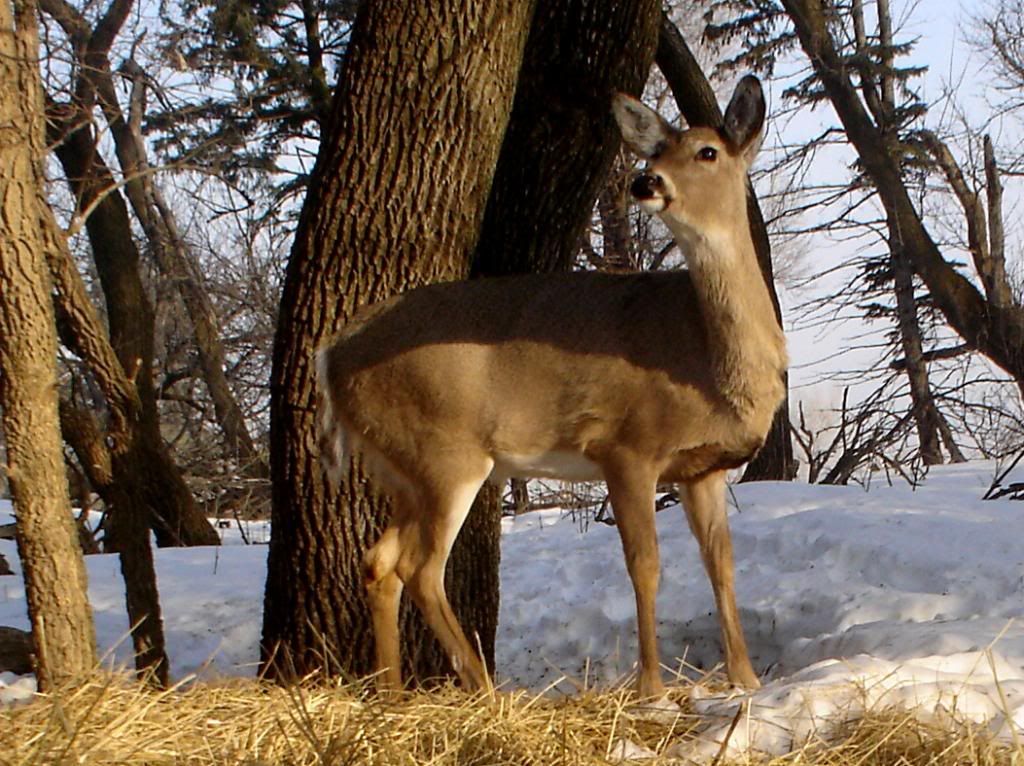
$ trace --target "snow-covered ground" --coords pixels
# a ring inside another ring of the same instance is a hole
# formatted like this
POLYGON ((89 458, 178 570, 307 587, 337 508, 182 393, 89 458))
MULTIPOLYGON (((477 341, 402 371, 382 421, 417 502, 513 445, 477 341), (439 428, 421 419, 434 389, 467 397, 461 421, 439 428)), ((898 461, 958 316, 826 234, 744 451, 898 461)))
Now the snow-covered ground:
MULTIPOLYGON (((766 686, 754 695, 696 698, 697 707, 722 724, 707 731, 709 753, 744 703, 744 724, 735 728, 730 745, 780 752, 810 732, 826 728, 831 717, 891 703, 917 707, 922 715, 955 714, 986 722, 1002 737, 1024 722, 1024 502, 980 501, 995 472, 991 463, 935 468, 921 488, 877 486, 871 489, 766 483, 734 486, 733 532, 739 602, 753 662, 766 686)), ((636 656, 633 598, 615 528, 548 511, 505 521, 502 555, 502 591, 497 653, 499 682, 541 690, 567 676, 557 687, 571 692, 579 684, 608 685, 630 671, 636 656)), ((173 674, 254 674, 265 572, 266 545, 226 545, 220 548, 158 550, 158 576, 173 674)), ((671 507, 657 514, 664 571, 658 605, 660 647, 665 664, 711 667, 721 659, 712 594, 681 510, 671 507)), ((99 642, 117 663, 130 661, 122 583, 115 556, 89 556, 90 591, 99 642)), ((0 578, 0 624, 27 628, 23 587, 18 576, 0 578)), ((0 540, 0 550, 19 573, 14 544, 0 540)), ((241 543, 237 529, 224 530, 225 543, 241 543)), ((248 530, 252 539, 266 539, 266 529, 257 525, 248 530)))

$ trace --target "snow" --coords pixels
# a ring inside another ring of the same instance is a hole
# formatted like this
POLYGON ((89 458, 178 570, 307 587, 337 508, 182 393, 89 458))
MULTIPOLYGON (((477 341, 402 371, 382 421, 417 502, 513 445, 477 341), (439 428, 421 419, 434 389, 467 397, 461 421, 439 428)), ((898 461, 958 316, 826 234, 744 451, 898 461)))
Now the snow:
MULTIPOLYGON (((990 462, 933 469, 922 486, 829 487, 776 483, 734 486, 731 522, 735 549, 737 593, 753 663, 766 682, 758 693, 715 696, 698 685, 692 695, 694 706, 708 718, 702 754, 713 758, 728 731, 730 753, 753 749, 776 755, 865 709, 902 705, 924 718, 960 717, 983 723, 1001 738, 1024 724, 1024 502, 980 500, 995 473, 990 462)), ((551 510, 503 521, 501 612, 497 644, 498 680, 509 686, 572 692, 583 686, 608 686, 630 674, 636 657, 633 598, 615 528, 551 510)), ((174 676, 255 673, 267 546, 242 545, 238 529, 223 529, 224 547, 157 550, 157 572, 174 676)), ((676 506, 658 513, 663 573, 658 602, 659 638, 663 662, 690 675, 718 664, 721 657, 713 598, 682 512, 676 506)), ((110 662, 128 664, 131 650, 116 556, 88 556, 90 590, 100 647, 110 651, 110 662)), ((27 628, 23 587, 19 577, 0 577, 0 625, 27 628)), ((0 701, 32 695, 31 681, 0 674, 0 701)), ((19 574, 14 544, 0 540, 0 550, 19 574)), ((246 530, 251 539, 266 539, 266 526, 253 525, 246 530)), ((637 755, 624 742, 622 757, 637 755)))

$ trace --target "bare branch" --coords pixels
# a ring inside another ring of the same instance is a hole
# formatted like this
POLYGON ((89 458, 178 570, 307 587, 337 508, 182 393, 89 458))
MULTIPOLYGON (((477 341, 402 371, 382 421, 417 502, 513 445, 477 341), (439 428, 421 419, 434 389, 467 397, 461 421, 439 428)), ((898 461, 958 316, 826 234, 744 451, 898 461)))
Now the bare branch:
MULTIPOLYGON (((961 344, 956 346, 928 351, 922 353, 922 361, 926 363, 936 361, 956 358, 974 350, 969 344, 961 344)), ((895 371, 903 371, 906 367, 906 359, 896 359, 890 363, 889 368, 895 371)))
POLYGON ((1005 236, 1002 211, 1002 186, 990 135, 985 135, 983 141, 984 163, 988 209, 988 223, 991 244, 987 266, 987 279, 985 285, 989 298, 996 306, 1003 307, 1011 305, 1013 299, 1011 289, 1007 277, 1005 263, 1005 236))

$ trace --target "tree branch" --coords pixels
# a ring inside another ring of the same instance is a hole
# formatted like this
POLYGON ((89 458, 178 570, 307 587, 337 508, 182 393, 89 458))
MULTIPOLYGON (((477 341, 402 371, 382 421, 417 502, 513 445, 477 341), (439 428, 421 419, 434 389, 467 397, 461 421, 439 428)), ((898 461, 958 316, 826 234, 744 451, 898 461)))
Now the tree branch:
POLYGON ((990 135, 985 135, 983 139, 983 150, 988 210, 988 220, 990 243, 987 278, 985 285, 989 299, 998 306, 1005 307, 1012 303, 1012 291, 1007 277, 1005 263, 1005 237, 1002 208, 1002 186, 990 135))
MULTIPOLYGON (((921 361, 925 363, 956 358, 974 350, 969 344, 961 344, 960 345, 923 352, 921 356, 921 361)), ((902 371, 906 369, 907 359, 896 359, 891 362, 889 366, 891 370, 898 371, 902 371)))

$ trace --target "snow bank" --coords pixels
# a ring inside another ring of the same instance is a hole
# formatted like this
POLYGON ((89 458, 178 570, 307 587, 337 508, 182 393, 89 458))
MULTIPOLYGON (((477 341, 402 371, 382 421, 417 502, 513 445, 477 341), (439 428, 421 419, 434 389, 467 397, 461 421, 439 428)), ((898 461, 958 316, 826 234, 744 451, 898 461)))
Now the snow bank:
MULTIPOLYGON (((754 665, 767 681, 758 693, 721 699, 695 691, 694 705, 709 718, 705 750, 713 756, 742 704, 746 706, 728 744, 734 754, 750 748, 777 754, 862 710, 892 705, 914 707, 922 716, 960 716, 984 722, 1000 737, 1024 723, 1024 625, 1016 622, 1024 613, 1024 502, 980 501, 994 470, 989 463, 934 469, 923 487, 844 488, 772 483, 735 486, 732 525, 736 557, 738 598, 754 665)), ((615 529, 547 511, 505 521, 502 558, 502 595, 497 649, 498 681, 514 687, 574 689, 617 682, 631 672, 636 656, 633 597, 615 529)), ((266 546, 225 545, 222 549, 158 550, 158 575, 173 674, 253 674, 257 658, 266 546)), ((662 659, 674 668, 712 668, 721 658, 712 594, 681 510, 672 507, 657 514, 664 574, 658 602, 662 659)), ((112 661, 128 663, 130 656, 122 586, 115 556, 89 557, 90 589, 100 646, 112 649, 112 661)), ((28 627, 20 579, 0 577, 0 624, 28 627)), ((0 546, 17 571, 13 544, 0 546)), ((225 542, 238 542, 238 530, 228 529, 225 542)))

